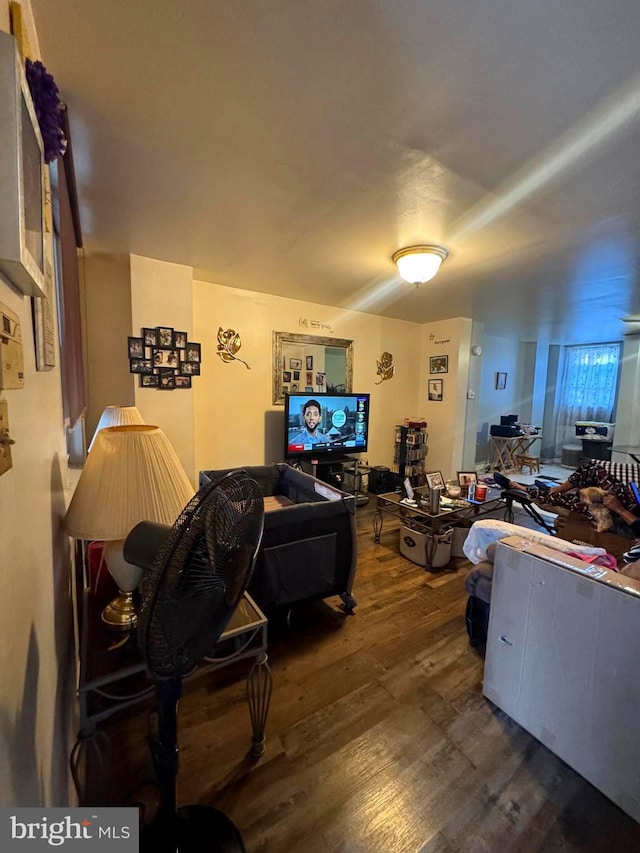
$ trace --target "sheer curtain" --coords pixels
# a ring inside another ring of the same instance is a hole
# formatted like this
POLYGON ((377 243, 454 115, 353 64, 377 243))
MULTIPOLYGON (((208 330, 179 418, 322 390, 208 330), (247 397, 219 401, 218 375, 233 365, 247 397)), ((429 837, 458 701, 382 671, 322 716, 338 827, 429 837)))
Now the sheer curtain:
POLYGON ((564 350, 564 363, 557 404, 556 441, 556 455, 560 457, 563 444, 575 443, 575 421, 582 420, 613 422, 621 348, 619 342, 595 345, 567 346, 564 350))

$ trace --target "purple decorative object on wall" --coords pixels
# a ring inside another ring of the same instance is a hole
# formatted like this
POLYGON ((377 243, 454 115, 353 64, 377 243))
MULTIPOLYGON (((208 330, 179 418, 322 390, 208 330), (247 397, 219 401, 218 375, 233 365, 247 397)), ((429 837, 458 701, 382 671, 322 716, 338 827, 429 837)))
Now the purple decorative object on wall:
POLYGON ((66 152, 67 142, 63 129, 63 106, 60 100, 58 88, 51 74, 48 73, 44 65, 39 61, 26 60, 26 76, 36 113, 44 145, 44 158, 46 163, 50 163, 66 152))

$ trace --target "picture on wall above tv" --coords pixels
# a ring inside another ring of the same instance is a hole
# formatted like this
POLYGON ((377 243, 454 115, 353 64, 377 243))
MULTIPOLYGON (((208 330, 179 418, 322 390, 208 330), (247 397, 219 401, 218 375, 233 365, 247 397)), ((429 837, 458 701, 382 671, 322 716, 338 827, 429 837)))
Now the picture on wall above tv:
POLYGON ((368 446, 370 394, 366 393, 322 393, 304 392, 285 394, 285 458, 319 456, 332 453, 359 453, 367 451, 368 446))

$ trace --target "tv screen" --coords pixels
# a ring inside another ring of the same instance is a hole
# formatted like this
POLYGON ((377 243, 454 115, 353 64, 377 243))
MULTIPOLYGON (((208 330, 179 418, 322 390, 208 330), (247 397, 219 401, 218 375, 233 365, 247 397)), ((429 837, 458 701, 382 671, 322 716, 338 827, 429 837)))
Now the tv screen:
POLYGON ((340 454, 365 452, 368 448, 369 420, 369 407, 370 395, 366 393, 331 393, 321 394, 309 392, 285 394, 285 457, 314 457, 332 453, 340 454))

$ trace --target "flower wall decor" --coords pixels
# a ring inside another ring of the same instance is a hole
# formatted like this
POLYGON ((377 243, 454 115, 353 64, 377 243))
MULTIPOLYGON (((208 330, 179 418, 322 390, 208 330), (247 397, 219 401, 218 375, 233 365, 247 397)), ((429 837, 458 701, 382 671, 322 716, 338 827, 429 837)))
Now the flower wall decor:
POLYGON ((67 141, 63 129, 63 116, 64 108, 59 96, 59 90, 52 75, 48 73, 42 62, 27 59, 25 65, 25 74, 33 102, 44 145, 44 161, 49 164, 65 153, 67 146, 67 141))
POLYGON ((241 347, 240 335, 235 330, 231 329, 224 330, 219 326, 217 337, 218 342, 217 353, 221 360, 226 363, 234 361, 238 361, 244 364, 247 369, 251 369, 247 362, 237 356, 237 353, 241 347))
POLYGON ((374 384, 380 384, 384 381, 393 378, 395 371, 395 367, 393 364, 393 357, 391 353, 387 352, 383 352, 380 358, 377 362, 377 375, 381 376, 380 380, 374 384))

